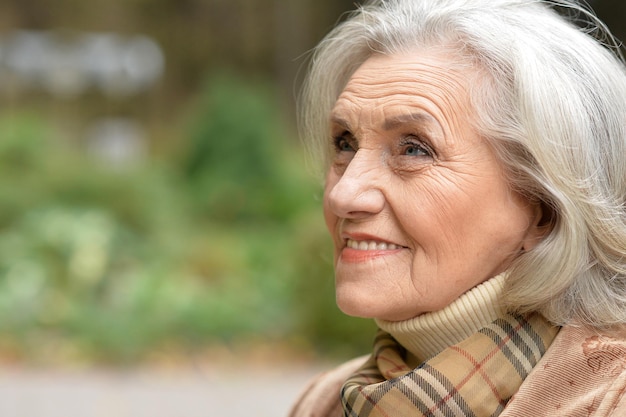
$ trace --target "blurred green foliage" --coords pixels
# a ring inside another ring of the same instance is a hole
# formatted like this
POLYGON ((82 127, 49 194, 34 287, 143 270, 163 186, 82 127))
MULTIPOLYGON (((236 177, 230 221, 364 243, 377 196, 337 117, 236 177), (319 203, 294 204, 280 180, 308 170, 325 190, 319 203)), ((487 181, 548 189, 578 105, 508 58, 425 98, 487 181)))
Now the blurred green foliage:
POLYGON ((306 200, 312 201, 313 191, 303 178, 303 172, 293 174, 302 167, 292 148, 297 142, 288 138, 276 106, 271 105, 271 86, 256 82, 255 88, 225 73, 219 73, 208 78, 190 132, 190 146, 183 160, 183 169, 194 205, 213 221, 239 224, 250 222, 285 221, 297 214, 306 200))
POLYGON ((51 122, 37 113, 12 112, 0 117, 0 353, 23 360, 43 361, 67 358, 74 360, 120 362, 138 360, 161 348, 193 353, 217 343, 237 343, 255 340, 345 356, 368 349, 372 323, 344 317, 334 305, 330 244, 322 222, 319 183, 307 175, 298 143, 280 118, 271 87, 262 82, 219 74, 208 77, 205 87, 189 113, 175 150, 131 167, 115 168, 102 163, 79 147, 65 140, 51 122))

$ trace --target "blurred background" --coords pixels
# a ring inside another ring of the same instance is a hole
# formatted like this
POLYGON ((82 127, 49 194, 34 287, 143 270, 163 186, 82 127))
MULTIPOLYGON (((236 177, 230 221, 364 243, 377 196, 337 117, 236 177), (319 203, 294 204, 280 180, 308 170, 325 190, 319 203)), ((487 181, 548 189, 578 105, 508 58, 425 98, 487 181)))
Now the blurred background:
MULTIPOLYGON (((309 174, 296 132, 294 98, 306 64, 306 54, 353 4, 352 0, 115 0, 96 2, 82 0, 0 0, 0 365, 38 367, 130 367, 230 360, 276 363, 316 363, 321 359, 337 361, 368 350, 373 329, 371 322, 342 316, 334 304, 331 249, 322 221, 320 179, 309 174)), ((622 40, 626 6, 617 0, 597 0, 590 3, 622 40)))
POLYGON ((0 306, 0 359, 7 361, 133 364, 163 355, 188 356, 219 346, 251 345, 312 353, 322 350, 342 354, 352 350, 351 324, 335 326, 330 253, 321 218, 319 181, 306 171, 294 124, 294 97, 306 53, 337 20, 342 11, 352 8, 351 1, 163 0, 55 1, 1 0, 0 7, 0 306))

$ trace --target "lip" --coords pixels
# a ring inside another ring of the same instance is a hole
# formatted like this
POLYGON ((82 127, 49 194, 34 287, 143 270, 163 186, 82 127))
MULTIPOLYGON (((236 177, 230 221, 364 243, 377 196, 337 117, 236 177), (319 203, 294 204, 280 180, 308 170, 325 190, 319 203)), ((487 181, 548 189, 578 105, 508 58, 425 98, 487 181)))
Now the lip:
POLYGON ((342 233, 341 236, 343 243, 343 245, 340 251, 340 260, 347 263, 357 263, 370 261, 379 258, 396 254, 407 248, 401 245, 380 237, 363 233, 342 233), (383 243, 392 244, 397 247, 394 249, 386 249, 364 250, 354 249, 347 246, 347 240, 364 241, 373 241, 383 243))

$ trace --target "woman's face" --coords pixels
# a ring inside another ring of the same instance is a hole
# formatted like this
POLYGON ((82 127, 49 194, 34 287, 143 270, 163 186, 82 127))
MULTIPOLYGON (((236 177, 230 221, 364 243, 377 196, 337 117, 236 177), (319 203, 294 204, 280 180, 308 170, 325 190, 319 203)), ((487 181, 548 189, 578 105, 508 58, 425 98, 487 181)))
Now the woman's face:
POLYGON ((324 200, 325 221, 334 241, 337 303, 346 314, 395 321, 405 320, 426 312, 439 310, 473 287, 505 270, 521 251, 530 249, 540 236, 537 224, 541 216, 540 207, 531 204, 510 188, 494 153, 486 141, 476 133, 471 124, 475 117, 468 98, 469 79, 478 79, 447 64, 453 56, 442 51, 419 54, 371 57, 354 73, 335 105, 331 115, 332 138, 335 154, 326 181, 324 200))

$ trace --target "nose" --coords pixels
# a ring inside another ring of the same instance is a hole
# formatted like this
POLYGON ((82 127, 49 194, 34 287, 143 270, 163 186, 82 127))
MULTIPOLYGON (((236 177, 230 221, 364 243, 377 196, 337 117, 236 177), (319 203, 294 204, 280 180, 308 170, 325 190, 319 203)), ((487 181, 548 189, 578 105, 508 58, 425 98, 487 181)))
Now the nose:
POLYGON ((356 219, 365 218, 374 214, 381 212, 385 204, 385 197, 381 187, 383 183, 382 174, 374 155, 368 155, 359 149, 342 173, 331 172, 327 178, 326 191, 326 203, 331 211, 337 216, 343 218, 356 219))

